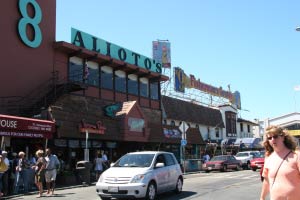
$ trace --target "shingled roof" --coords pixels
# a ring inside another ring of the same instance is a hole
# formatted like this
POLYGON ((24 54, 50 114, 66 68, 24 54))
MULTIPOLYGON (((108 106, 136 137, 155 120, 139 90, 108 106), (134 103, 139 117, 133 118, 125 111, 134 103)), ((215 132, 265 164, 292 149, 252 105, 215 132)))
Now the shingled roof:
POLYGON ((171 119, 176 120, 190 122, 199 124, 204 125, 223 128, 225 127, 223 122, 221 113, 219 110, 199 105, 189 102, 165 96, 162 96, 162 104, 164 113, 167 119, 171 119))

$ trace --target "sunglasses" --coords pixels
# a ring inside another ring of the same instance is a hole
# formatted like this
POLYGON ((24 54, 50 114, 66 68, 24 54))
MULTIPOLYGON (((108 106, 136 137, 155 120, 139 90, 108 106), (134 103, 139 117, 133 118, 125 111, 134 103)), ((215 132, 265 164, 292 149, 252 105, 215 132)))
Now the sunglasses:
POLYGON ((280 136, 283 136, 281 135, 274 135, 266 138, 269 140, 271 140, 273 139, 271 138, 276 139, 280 136))

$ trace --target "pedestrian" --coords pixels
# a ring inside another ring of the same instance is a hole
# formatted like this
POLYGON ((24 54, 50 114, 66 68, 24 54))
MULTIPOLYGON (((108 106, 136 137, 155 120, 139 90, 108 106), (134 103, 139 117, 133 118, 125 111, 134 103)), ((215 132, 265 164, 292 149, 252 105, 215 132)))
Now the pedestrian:
POLYGON ((209 156, 208 152, 205 152, 204 156, 203 157, 203 163, 205 163, 209 161, 210 160, 210 156, 209 156))
POLYGON ((47 195, 54 195, 55 183, 56 179, 57 171, 60 167, 60 163, 56 155, 52 154, 51 150, 52 149, 48 148, 46 150, 46 154, 45 161, 46 159, 45 175, 47 190, 47 195))
POLYGON ((270 194, 270 199, 273 200, 289 199, 290 200, 298 200, 300 196, 300 154, 296 149, 297 144, 294 137, 290 135, 288 131, 279 126, 272 125, 267 128, 265 132, 263 145, 264 145, 266 152, 264 168, 262 174, 264 178, 261 193, 260 200, 265 200, 267 195, 270 194))
POLYGON ((7 169, 4 173, 2 178, 3 188, 2 186, 3 190, 4 191, 2 191, 4 195, 2 196, 6 196, 8 193, 8 189, 9 187, 8 182, 10 171, 10 163, 8 158, 7 157, 7 151, 2 151, 2 158, 7 167, 7 169))
POLYGON ((43 183, 45 179, 45 173, 46 161, 44 157, 44 151, 42 150, 38 150, 37 152, 36 150, 36 155, 37 159, 36 163, 33 167, 35 171, 35 183, 39 191, 37 198, 42 197, 43 193, 43 183))
POLYGON ((18 154, 18 163, 16 167, 16 173, 15 186, 14 193, 17 194, 18 194, 20 186, 21 182, 22 184, 24 189, 24 193, 28 193, 28 182, 27 169, 29 168, 29 164, 27 160, 25 158, 25 153, 22 151, 21 150, 18 154))
POLYGON ((0 197, 2 197, 4 195, 2 191, 3 187, 3 183, 2 179, 3 175, 7 169, 7 165, 6 165, 2 156, 1 154, 0 156, 0 197))
POLYGON ((94 160, 94 168, 96 175, 96 179, 98 182, 98 180, 100 176, 103 171, 103 160, 102 156, 100 152, 97 152, 96 154, 96 158, 94 160))

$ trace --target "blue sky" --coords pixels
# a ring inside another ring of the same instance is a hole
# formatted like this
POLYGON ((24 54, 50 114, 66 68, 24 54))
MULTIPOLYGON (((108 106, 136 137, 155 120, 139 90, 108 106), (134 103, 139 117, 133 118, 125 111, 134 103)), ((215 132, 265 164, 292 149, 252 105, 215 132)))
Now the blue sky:
POLYGON ((57 15, 56 40, 70 42, 71 34, 71 27, 75 28, 148 57, 152 57, 152 41, 168 39, 171 44, 171 55, 172 67, 178 66, 184 70, 187 75, 192 74, 203 82, 213 86, 226 88, 229 83, 232 91, 240 91, 242 109, 238 115, 247 120, 272 118, 287 114, 295 111, 300 112, 300 91, 295 91, 294 87, 300 84, 300 32, 295 31, 296 26, 300 26, 300 1, 296 0, 283 1, 279 0, 189 0, 182 1, 176 0, 105 0, 87 0, 83 1, 69 0, 57 0, 57 15))

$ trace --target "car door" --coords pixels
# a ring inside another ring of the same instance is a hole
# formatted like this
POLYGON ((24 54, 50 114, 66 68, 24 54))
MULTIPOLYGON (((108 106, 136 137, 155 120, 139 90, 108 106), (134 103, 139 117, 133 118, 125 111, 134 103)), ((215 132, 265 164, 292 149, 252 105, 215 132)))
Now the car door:
POLYGON ((177 183, 178 173, 176 166, 175 158, 170 154, 166 154, 168 153, 164 154, 165 159, 166 163, 166 171, 168 175, 167 176, 168 181, 167 184, 167 188, 165 189, 169 190, 167 191, 175 189, 176 183, 177 183))
POLYGON ((156 158, 154 168, 157 184, 157 189, 159 193, 160 193, 167 190, 169 177, 168 171, 166 165, 165 158, 163 154, 159 154, 156 158), (155 167, 157 163, 162 163, 165 165, 162 167, 155 167))

